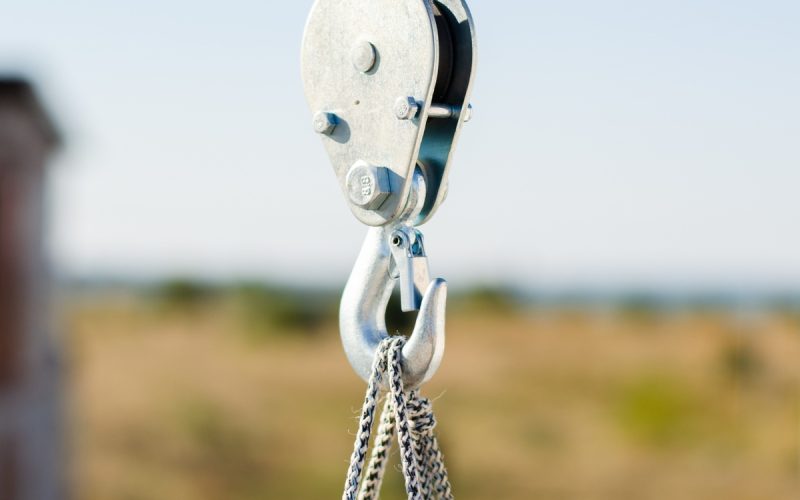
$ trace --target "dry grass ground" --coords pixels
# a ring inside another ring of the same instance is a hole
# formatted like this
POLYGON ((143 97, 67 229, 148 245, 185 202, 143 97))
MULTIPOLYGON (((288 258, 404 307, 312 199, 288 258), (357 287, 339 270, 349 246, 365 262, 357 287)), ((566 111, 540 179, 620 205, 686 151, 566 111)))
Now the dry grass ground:
MULTIPOLYGON (((725 312, 621 312, 574 309, 524 309, 460 306, 456 302, 449 312, 447 353, 441 370, 424 391, 435 399, 440 434, 458 499, 699 500, 790 500, 800 498, 800 323, 796 315, 778 312, 735 316, 725 312)), ((77 498, 87 500, 332 499, 340 494, 364 386, 352 373, 340 348, 335 322, 328 319, 303 328, 269 327, 245 321, 232 300, 214 300, 188 307, 166 308, 142 299, 124 297, 80 300, 69 307, 73 468, 77 498)), ((402 499, 399 473, 390 473, 383 499, 402 499)))

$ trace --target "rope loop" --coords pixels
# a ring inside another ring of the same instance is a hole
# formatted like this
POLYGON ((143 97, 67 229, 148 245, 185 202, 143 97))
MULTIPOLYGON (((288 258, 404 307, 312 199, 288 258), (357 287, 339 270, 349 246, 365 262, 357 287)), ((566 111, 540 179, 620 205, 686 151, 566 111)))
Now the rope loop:
POLYGON ((386 468, 393 438, 397 436, 407 496, 409 500, 453 499, 452 491, 443 458, 434 430, 437 424, 430 400, 421 396, 418 389, 406 393, 403 385, 402 366, 402 348, 406 341, 405 337, 389 337, 380 343, 375 356, 363 406, 344 489, 343 500, 377 500, 386 468), (365 463, 381 387, 386 378, 388 388, 375 440, 366 472, 362 474, 365 463))

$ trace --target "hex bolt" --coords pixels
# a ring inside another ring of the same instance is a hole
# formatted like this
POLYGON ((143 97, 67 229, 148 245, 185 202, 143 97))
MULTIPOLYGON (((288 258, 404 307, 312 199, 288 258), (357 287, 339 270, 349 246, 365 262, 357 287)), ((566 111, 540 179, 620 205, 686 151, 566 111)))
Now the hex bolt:
POLYGON ((412 97, 401 97, 396 100, 393 109, 396 117, 401 120, 409 120, 414 118, 418 114, 420 107, 416 100, 412 97))
POLYGON ((375 47, 369 41, 359 41, 351 48, 351 59, 354 67, 359 71, 363 73, 367 73, 372 70, 375 65, 377 56, 375 47))
POLYGON ((388 169, 384 167, 379 167, 371 165, 363 161, 358 161, 353 165, 348 173, 346 182, 348 194, 350 201, 357 206, 369 210, 377 210, 384 203, 391 193, 391 188, 389 180, 388 169))
POLYGON ((337 119, 335 114, 321 111, 315 114, 313 120, 313 127, 315 131, 320 134, 329 135, 335 130, 337 123, 337 119))

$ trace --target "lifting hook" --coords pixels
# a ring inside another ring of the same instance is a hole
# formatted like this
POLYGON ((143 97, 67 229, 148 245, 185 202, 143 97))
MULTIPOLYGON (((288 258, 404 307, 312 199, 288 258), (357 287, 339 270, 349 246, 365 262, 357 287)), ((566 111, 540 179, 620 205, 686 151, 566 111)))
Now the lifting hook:
MULTIPOLYGON (((340 333, 345 352, 353 368, 364 381, 369 379, 375 353, 380 342, 388 336, 385 318, 385 312, 397 278, 392 276, 392 264, 400 270, 403 266, 394 259, 392 250, 397 242, 396 232, 407 228, 393 230, 387 227, 370 228, 343 294, 340 307, 340 333)), ((445 345, 445 315, 447 288, 445 280, 437 277, 422 289, 421 300, 415 326, 402 352, 404 385, 410 389, 417 387, 431 378, 441 363, 445 345)), ((407 295, 405 289, 412 288, 404 278, 404 272, 400 271, 402 294, 407 295)))
MULTIPOLYGON (((385 320, 386 309, 396 282, 400 283, 401 309, 406 312, 418 310, 415 326, 402 352, 403 384, 410 389, 417 387, 431 378, 441 363, 445 345, 445 317, 447 285, 442 278, 430 279, 422 233, 405 222, 390 225, 370 228, 344 290, 340 305, 340 335, 345 352, 355 372, 365 380, 369 380, 374 357, 379 344, 389 335, 385 320)), ((413 220, 422 209, 426 195, 426 183, 422 171, 418 169, 414 172, 409 208, 402 219, 413 220)))
POLYGON ((347 205, 356 218, 370 228, 346 287, 340 304, 340 333, 346 355, 357 374, 368 381, 377 347, 388 335, 385 319, 386 308, 396 282, 400 282, 402 310, 419 311, 414 328, 402 352, 403 383, 411 390, 428 380, 440 366, 444 350, 447 285, 443 279, 429 277, 422 235, 415 227, 429 220, 446 198, 453 151, 465 122, 471 117, 470 98, 476 63, 476 46, 473 21, 465 0, 315 0, 306 27, 301 58, 306 97, 313 114, 313 128, 321 137, 347 205))

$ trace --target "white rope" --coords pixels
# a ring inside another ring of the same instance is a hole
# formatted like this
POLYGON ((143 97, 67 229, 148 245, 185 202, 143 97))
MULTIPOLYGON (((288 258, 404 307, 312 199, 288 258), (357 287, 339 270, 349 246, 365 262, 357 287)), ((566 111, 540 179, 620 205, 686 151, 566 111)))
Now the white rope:
POLYGON ((397 337, 389 340, 388 367, 390 392, 397 426, 397 435, 400 448, 402 469, 405 478, 406 490, 409 500, 420 500, 424 498, 420 489, 418 474, 418 461, 411 436, 406 404, 406 396, 404 390, 400 363, 402 352, 401 352, 405 339, 397 337))
POLYGON ((373 361, 372 374, 369 381, 356 438, 343 494, 343 500, 355 500, 355 496, 358 489, 359 480, 364 464, 374 418, 374 412, 382 378, 386 370, 388 344, 382 342, 373 361))
POLYGON ((444 461, 434 430, 437 423, 432 410, 432 405, 429 399, 421 397, 418 391, 413 391, 409 396, 409 400, 407 406, 412 425, 411 430, 413 439, 415 440, 419 469, 424 472, 424 478, 422 488, 428 498, 454 499, 444 461))
POLYGON ((400 448, 401 464, 409 500, 427 500, 433 498, 447 500, 453 499, 452 490, 437 439, 434 433, 436 423, 430 400, 421 396, 417 389, 407 394, 403 388, 401 357, 405 338, 393 337, 384 340, 377 350, 361 416, 359 427, 345 485, 343 500, 355 500, 370 438, 378 394, 384 377, 388 375, 388 392, 384 405, 381 420, 366 472, 358 496, 358 500, 377 500, 385 472, 392 440, 396 432, 400 448))
POLYGON ((378 433, 373 444, 372 451, 368 467, 364 475, 358 500, 377 500, 378 498, 386 468, 390 451, 395 434, 395 420, 393 407, 391 398, 387 397, 382 411, 381 420, 378 429, 378 433))

